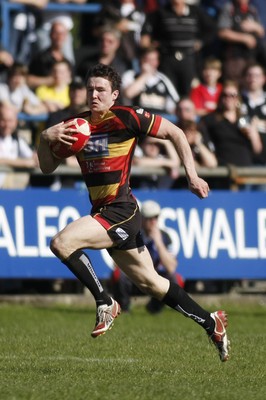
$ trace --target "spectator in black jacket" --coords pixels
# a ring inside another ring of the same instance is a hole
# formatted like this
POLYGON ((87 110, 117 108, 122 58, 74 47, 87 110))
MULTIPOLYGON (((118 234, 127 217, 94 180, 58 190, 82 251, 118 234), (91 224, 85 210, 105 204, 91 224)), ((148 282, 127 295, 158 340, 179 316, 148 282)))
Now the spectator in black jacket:
POLYGON ((159 46, 162 56, 161 69, 175 85, 178 93, 182 96, 188 95, 191 89, 191 84, 193 80, 197 75, 196 65, 199 60, 199 52, 207 41, 210 42, 214 39, 216 30, 214 20, 198 6, 188 5, 185 0, 172 0, 165 8, 161 8, 154 12, 148 15, 143 27, 142 33, 141 44, 144 47, 149 47, 152 43, 159 46))

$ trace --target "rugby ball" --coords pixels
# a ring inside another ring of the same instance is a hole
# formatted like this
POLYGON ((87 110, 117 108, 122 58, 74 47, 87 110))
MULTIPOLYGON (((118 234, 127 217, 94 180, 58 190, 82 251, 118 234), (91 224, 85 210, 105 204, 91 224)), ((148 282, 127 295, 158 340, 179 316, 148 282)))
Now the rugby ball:
POLYGON ((88 121, 82 118, 75 118, 64 122, 72 122, 71 129, 76 129, 79 131, 76 133, 74 133, 71 135, 79 139, 70 146, 67 146, 66 144, 59 142, 53 143, 51 146, 51 150, 53 154, 56 158, 62 159, 67 158, 80 152, 85 146, 89 140, 91 132, 90 127, 88 121))

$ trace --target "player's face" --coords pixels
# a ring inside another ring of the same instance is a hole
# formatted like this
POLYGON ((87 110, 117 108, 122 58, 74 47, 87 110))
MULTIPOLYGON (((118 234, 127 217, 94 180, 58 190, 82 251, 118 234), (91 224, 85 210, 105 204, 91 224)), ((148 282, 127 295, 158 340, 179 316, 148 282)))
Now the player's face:
POLYGON ((111 106, 113 105, 119 94, 118 90, 112 91, 112 89, 110 81, 104 78, 100 77, 92 77, 88 80, 87 87, 87 102, 90 109, 92 113, 102 113, 108 111, 111 106))

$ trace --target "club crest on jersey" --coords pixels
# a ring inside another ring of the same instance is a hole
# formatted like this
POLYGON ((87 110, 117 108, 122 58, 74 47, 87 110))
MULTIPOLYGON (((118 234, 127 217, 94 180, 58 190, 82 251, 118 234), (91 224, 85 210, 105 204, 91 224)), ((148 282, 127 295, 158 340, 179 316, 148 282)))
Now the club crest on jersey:
POLYGON ((92 135, 88 143, 84 149, 84 157, 85 159, 101 157, 110 155, 109 154, 108 143, 108 134, 98 134, 96 135, 92 135))

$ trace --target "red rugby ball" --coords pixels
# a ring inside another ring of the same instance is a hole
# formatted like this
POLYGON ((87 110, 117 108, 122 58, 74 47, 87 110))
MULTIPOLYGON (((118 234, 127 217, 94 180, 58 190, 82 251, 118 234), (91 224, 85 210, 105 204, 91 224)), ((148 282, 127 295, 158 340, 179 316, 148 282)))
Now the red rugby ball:
POLYGON ((82 150, 85 146, 89 140, 91 132, 90 127, 88 121, 82 118, 74 118, 65 122, 72 122, 70 128, 77 129, 78 132, 71 135, 79 139, 70 146, 70 147, 61 142, 57 142, 51 145, 51 149, 54 156, 60 159, 64 159, 76 154, 82 150))

